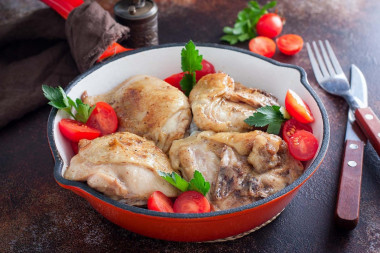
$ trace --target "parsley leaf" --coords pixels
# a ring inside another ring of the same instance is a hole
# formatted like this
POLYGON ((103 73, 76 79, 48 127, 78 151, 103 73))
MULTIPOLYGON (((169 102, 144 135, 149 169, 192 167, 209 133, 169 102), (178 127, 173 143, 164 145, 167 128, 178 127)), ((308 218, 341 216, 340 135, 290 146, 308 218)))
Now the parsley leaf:
POLYGON ((64 110, 65 111, 76 120, 81 122, 86 123, 93 110, 95 106, 90 107, 89 105, 83 103, 79 98, 74 101, 69 97, 66 94, 62 87, 56 87, 56 88, 45 85, 42 85, 42 89, 45 97, 50 101, 48 104, 60 110, 64 110), (72 112, 73 107, 77 113, 73 114, 72 112))
POLYGON ((175 172, 169 173, 158 171, 158 174, 167 181, 174 186, 183 192, 187 190, 189 186, 189 183, 179 175, 175 172))
POLYGON ((195 170, 194 172, 193 179, 191 179, 189 187, 189 190, 192 190, 197 191, 201 193, 205 196, 209 190, 210 188, 210 183, 206 181, 205 180, 203 176, 199 171, 195 170))
POLYGON ((266 13, 268 9, 275 7, 277 1, 272 1, 266 4, 262 8, 257 1, 248 1, 248 7, 245 8, 238 13, 237 18, 233 27, 224 27, 223 32, 226 34, 220 38, 223 41, 229 42, 231 45, 234 44, 248 40, 256 36, 256 31, 255 27, 260 17, 266 13))
POLYGON ((263 127, 268 125, 267 132, 273 134, 279 134, 281 128, 281 124, 286 120, 283 115, 284 114, 280 111, 281 107, 276 105, 272 105, 274 106, 267 106, 259 108, 253 115, 244 120, 248 125, 253 126, 259 127, 263 127))
POLYGON ((195 71, 200 70, 202 70, 202 64, 201 64, 203 57, 196 48, 196 47, 192 40, 190 40, 181 51, 181 65, 182 71, 186 73, 180 82, 181 88, 187 96, 188 96, 191 90, 194 86, 196 83, 196 76, 195 71))
POLYGON ((175 172, 169 173, 158 171, 158 174, 167 181, 174 186, 183 192, 191 190, 197 191, 201 193, 205 196, 208 192, 210 188, 210 183, 206 181, 205 180, 201 172, 195 170, 194 174, 192 179, 188 182, 175 172))

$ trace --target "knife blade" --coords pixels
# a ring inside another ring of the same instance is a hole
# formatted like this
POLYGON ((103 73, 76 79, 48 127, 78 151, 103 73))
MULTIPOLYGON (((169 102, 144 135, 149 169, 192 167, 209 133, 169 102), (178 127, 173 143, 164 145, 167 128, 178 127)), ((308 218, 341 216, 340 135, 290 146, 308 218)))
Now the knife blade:
MULTIPOLYGON (((359 220, 360 198, 360 193, 363 162, 363 156, 364 146, 367 140, 366 136, 363 133, 358 125, 355 121, 354 113, 349 109, 346 129, 345 142, 346 140, 341 170, 336 209, 336 221, 339 226, 347 229, 351 229, 355 228, 359 220)), ((351 91, 364 108, 368 106, 368 95, 366 81, 360 69, 354 65, 351 65, 351 91)))

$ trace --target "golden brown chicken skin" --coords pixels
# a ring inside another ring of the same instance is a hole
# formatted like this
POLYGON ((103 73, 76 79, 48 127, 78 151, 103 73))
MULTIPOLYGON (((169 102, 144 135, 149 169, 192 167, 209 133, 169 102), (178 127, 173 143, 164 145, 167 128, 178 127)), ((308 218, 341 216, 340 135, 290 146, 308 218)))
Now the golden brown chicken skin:
POLYGON ((192 111, 195 124, 202 130, 210 130, 216 132, 246 132, 254 129, 243 121, 250 116, 259 108, 268 105, 278 105, 277 100, 274 96, 258 89, 248 88, 239 83, 236 83, 231 77, 224 73, 208 74, 201 78, 192 90, 189 96, 192 111))
POLYGON ((146 138, 155 142, 158 147, 167 153, 174 139, 182 139, 191 121, 191 113, 188 99, 181 91, 158 78, 145 75, 138 75, 128 79, 106 94, 91 97, 87 96, 83 97, 84 102, 92 105, 100 101, 108 102, 114 109, 119 119, 119 126, 118 131, 122 132, 124 131, 133 133, 146 138))
POLYGON ((178 193, 176 189, 166 181, 158 175, 158 171, 170 173, 174 171, 171 166, 168 157, 151 141, 128 132, 116 133, 91 140, 82 139, 79 143, 79 152, 71 160, 70 165, 64 173, 64 178, 77 181, 86 181, 89 186, 97 190, 114 199, 133 205, 144 205, 152 192, 159 190, 169 197, 175 197, 178 193))
POLYGON ((211 189, 207 197, 214 206, 215 210, 223 210, 248 204, 269 196, 279 191, 296 180, 303 172, 303 165, 289 154, 287 144, 278 136, 257 130, 245 133, 229 132, 216 133, 211 131, 199 132, 185 139, 174 141, 169 153, 172 166, 175 170, 180 170, 183 176, 188 180, 196 169, 201 172, 205 178, 211 185, 211 189))

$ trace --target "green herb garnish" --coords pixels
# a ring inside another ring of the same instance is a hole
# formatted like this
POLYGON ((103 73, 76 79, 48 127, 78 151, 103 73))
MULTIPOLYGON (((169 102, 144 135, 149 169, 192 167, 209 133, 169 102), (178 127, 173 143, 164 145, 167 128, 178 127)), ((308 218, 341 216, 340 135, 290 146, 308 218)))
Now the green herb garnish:
POLYGON ((237 18, 235 22, 234 27, 224 27, 222 31, 226 34, 220 38, 222 39, 220 40, 228 42, 231 44, 235 44, 238 42, 242 42, 254 38, 256 35, 256 31, 255 27, 258 21, 262 15, 266 14, 268 9, 275 7, 277 1, 272 1, 268 3, 262 7, 259 5, 257 1, 251 1, 248 3, 248 7, 245 8, 238 13, 237 18))
POLYGON ((188 96, 193 87, 195 86, 196 82, 196 75, 195 71, 200 70, 202 70, 202 64, 201 64, 203 57, 202 55, 199 55, 199 51, 196 48, 195 44, 190 40, 181 51, 181 65, 182 71, 186 73, 180 82, 180 84, 181 88, 186 95, 188 96))
POLYGON ((244 120, 248 125, 252 126, 261 127, 268 126, 267 131, 268 133, 275 134, 279 134, 281 127, 282 123, 287 120, 284 116, 285 112, 286 112, 285 108, 275 105, 271 106, 267 106, 259 108, 253 115, 244 120))
POLYGON ((42 89, 45 97, 50 101, 48 104, 60 110, 64 110, 65 111, 76 120, 81 122, 86 123, 89 117, 95 106, 90 107, 88 104, 84 104, 81 99, 77 98, 74 102, 70 97, 68 97, 62 87, 51 87, 46 85, 42 85, 42 89), (74 115, 72 111, 73 107, 76 112, 74 115))
POLYGON ((196 170, 194 172, 193 178, 188 182, 175 172, 169 173, 158 171, 159 175, 171 184, 183 192, 191 190, 197 191, 201 193, 205 196, 208 192, 210 188, 210 183, 206 181, 205 180, 201 172, 200 172, 196 170))

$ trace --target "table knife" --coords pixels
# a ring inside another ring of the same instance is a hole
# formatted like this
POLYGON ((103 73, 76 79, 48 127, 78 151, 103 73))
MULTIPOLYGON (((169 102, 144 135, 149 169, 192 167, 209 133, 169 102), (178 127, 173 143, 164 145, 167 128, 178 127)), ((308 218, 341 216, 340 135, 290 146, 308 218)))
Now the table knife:
MULTIPOLYGON (((367 139, 356 122, 353 112, 349 109, 346 129, 344 154, 342 162, 336 209, 336 221, 339 226, 346 229, 351 229, 355 228, 358 222, 359 218, 360 197, 364 146, 367 140, 367 139)), ((366 81, 361 71, 355 65, 351 65, 351 89, 354 96, 366 107, 368 106, 368 98, 366 81)))

